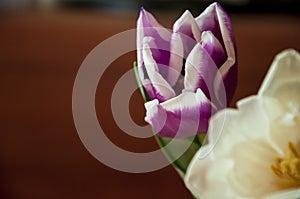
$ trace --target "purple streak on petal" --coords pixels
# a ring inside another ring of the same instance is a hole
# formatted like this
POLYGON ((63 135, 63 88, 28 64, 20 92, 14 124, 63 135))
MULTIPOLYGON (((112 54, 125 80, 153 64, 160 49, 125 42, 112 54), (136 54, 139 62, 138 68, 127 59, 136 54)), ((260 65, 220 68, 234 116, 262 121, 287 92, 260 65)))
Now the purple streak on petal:
POLYGON ((218 3, 214 3, 209 6, 196 18, 195 19, 198 25, 201 32, 210 30, 215 36, 222 44, 223 45, 222 35, 220 30, 219 23, 217 19, 216 12, 216 7, 218 3))
POLYGON ((223 77, 223 79, 226 91, 227 101, 227 105, 229 105, 234 95, 237 85, 237 80, 238 82, 237 76, 238 78, 237 69, 237 62, 236 62, 223 77))
POLYGON ((186 92, 172 99, 160 104, 157 100, 155 100, 145 103, 147 114, 145 120, 153 126, 159 136, 164 137, 181 138, 195 135, 201 133, 205 133, 208 128, 208 121, 211 115, 215 110, 211 104, 199 88, 196 93, 186 92))
POLYGON ((215 8, 216 6, 215 12, 216 10, 216 15, 222 37, 220 41, 223 40, 223 41, 226 48, 226 41, 235 47, 235 42, 232 27, 230 18, 228 15, 218 3, 215 3, 215 8))
POLYGON ((201 44, 202 46, 214 61, 215 63, 218 67, 222 65, 225 61, 227 57, 222 45, 218 40, 212 33, 211 31, 204 31, 203 33, 202 31, 201 44))
POLYGON ((173 97, 175 97, 175 93, 171 86, 169 84, 162 76, 159 72, 157 64, 152 56, 152 53, 150 48, 145 38, 145 44, 144 42, 142 53, 144 60, 144 64, 150 81, 153 88, 152 90, 154 95, 156 96, 154 97, 161 100, 159 101, 164 101, 173 97))
POLYGON ((156 96, 155 93, 153 86, 150 80, 148 79, 144 79, 142 82, 144 88, 146 92, 151 100, 155 99, 156 96))
POLYGON ((225 40, 230 40, 234 45, 234 38, 230 19, 226 12, 223 10, 219 3, 213 3, 208 7, 195 19, 201 31, 201 32, 206 31, 211 31, 215 37, 219 40, 224 47, 225 43, 224 45, 225 40), (224 34, 225 32, 229 33, 225 35, 224 34))
MULTIPOLYGON (((144 9, 142 8, 140 12, 140 15, 137 24, 137 29, 138 34, 137 41, 138 49, 142 47, 142 41, 144 37, 150 37, 154 38, 155 47, 159 47, 161 49, 156 49, 152 48, 151 50, 153 55, 154 60, 163 67, 159 67, 160 69, 160 73, 165 77, 167 74, 168 69, 169 68, 165 67, 169 65, 170 53, 169 54, 170 48, 169 43, 171 36, 171 32, 158 23, 156 19, 148 12, 144 9)), ((138 52, 138 56, 141 56, 141 53, 138 52)), ((138 62, 141 64, 142 60, 138 62)))
POLYGON ((216 73, 218 68, 212 59, 206 51, 201 45, 199 42, 193 49, 189 55, 185 64, 185 70, 184 88, 189 91, 194 92, 199 88, 202 90, 209 99, 212 99, 213 91, 213 85, 216 73))
POLYGON ((148 95, 151 100, 157 99, 159 102, 160 103, 165 102, 163 101, 169 100, 164 96, 162 96, 151 82, 149 79, 145 79, 143 82, 143 86, 145 89, 148 95))
POLYGON ((227 72, 225 73, 220 72, 222 75, 222 79, 223 81, 222 83, 217 80, 219 79, 216 79, 215 85, 216 83, 216 88, 215 93, 216 91, 217 96, 216 96, 220 103, 219 104, 221 105, 220 108, 224 108, 227 106, 229 106, 232 99, 234 95, 237 85, 237 75, 238 77, 237 70, 237 63, 236 61, 233 65, 230 63, 231 66, 227 72), (225 101, 221 99, 222 91, 219 90, 224 88, 223 87, 223 86, 220 85, 223 84, 225 88, 226 94, 226 104, 220 102, 223 101, 225 101), (217 95, 219 94, 220 96, 217 95))
POLYGON ((218 65, 219 71, 222 77, 226 92, 227 104, 222 104, 222 96, 219 96, 220 92, 217 90, 222 88, 220 80, 216 79, 214 83, 217 89, 215 92, 216 97, 219 101, 220 105, 224 107, 229 104, 233 96, 234 92, 236 88, 237 80, 237 71, 236 50, 235 43, 232 28, 230 19, 226 12, 222 8, 218 3, 212 3, 199 17, 195 18, 202 32, 203 31, 208 30, 212 32, 215 37, 219 40, 223 47, 227 56, 227 58, 222 65, 218 65))
POLYGON ((233 34, 230 18, 229 17, 219 4, 216 4, 216 11, 222 35, 226 53, 227 55, 227 59, 224 64, 220 67, 219 71, 223 79, 223 81, 225 88, 227 96, 227 105, 229 105, 230 101, 231 101, 235 91, 237 84, 237 61, 236 57, 237 55, 234 37, 233 34))

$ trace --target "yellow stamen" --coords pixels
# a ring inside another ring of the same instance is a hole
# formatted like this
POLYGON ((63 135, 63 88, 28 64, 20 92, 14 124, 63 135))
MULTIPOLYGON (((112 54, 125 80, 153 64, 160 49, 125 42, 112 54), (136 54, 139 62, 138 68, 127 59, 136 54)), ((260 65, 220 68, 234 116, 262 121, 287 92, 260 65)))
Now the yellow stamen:
POLYGON ((300 157, 293 143, 289 141, 288 146, 288 150, 286 153, 285 157, 281 158, 276 158, 275 161, 275 165, 271 165, 271 169, 274 173, 277 176, 286 181, 289 185, 294 186, 300 186, 300 157))

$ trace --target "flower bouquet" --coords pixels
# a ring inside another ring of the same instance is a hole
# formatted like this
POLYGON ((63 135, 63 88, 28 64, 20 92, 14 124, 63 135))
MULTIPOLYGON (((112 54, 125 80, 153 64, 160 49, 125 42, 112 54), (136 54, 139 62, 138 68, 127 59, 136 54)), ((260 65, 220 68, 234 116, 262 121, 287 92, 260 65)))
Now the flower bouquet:
POLYGON ((233 96, 237 83, 237 54, 230 19, 218 3, 213 3, 195 19, 188 10, 174 23, 173 30, 169 30, 160 25, 152 15, 142 8, 137 23, 137 61, 134 65, 137 81, 145 101, 146 114, 145 119, 153 128, 157 141, 167 157, 184 180, 187 187, 196 198, 206 199, 233 198, 255 199, 260 198, 300 198, 300 54, 294 50, 287 50, 277 55, 257 95, 248 97, 239 101, 236 109, 227 108, 233 96))

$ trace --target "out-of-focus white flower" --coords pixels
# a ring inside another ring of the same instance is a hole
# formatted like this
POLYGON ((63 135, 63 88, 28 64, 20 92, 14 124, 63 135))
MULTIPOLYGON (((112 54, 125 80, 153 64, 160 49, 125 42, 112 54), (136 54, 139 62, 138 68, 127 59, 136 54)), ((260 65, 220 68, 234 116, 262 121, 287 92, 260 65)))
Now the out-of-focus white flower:
POLYGON ((239 101, 237 104, 238 109, 224 109, 211 118, 208 134, 208 144, 204 146, 197 152, 189 166, 185 179, 186 185, 196 197, 203 199, 288 199, 300 198, 300 54, 294 50, 287 50, 277 55, 265 79, 257 96, 252 96, 239 101))

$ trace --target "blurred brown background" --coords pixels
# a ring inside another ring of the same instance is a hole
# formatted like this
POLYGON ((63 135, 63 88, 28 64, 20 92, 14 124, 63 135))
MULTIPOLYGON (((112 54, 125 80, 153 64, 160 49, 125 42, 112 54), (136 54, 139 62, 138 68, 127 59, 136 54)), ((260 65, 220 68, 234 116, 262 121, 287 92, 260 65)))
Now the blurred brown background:
MULTIPOLYGON (((72 89, 76 74, 82 62, 88 53, 103 40, 115 34, 135 27, 139 4, 117 4, 117 9, 112 4, 72 4, 64 2, 56 4, 49 1, 32 1, 28 2, 24 0, 21 7, 16 1, 2 1, 0 16, 0 111, 1 130, 0 147, 0 198, 8 199, 29 198, 171 198, 192 198, 183 183, 171 166, 154 172, 142 174, 134 174, 119 172, 103 165, 90 155, 81 142, 74 126, 72 115, 72 89)), ((238 49, 239 73, 239 85, 232 105, 241 98, 256 93, 275 55, 285 48, 294 48, 300 51, 299 24, 299 15, 282 10, 259 9, 256 13, 252 2, 251 6, 238 7, 226 4, 231 16, 238 49)), ((135 51, 122 56, 112 63, 99 83, 96 98, 97 113, 101 124, 107 135, 115 144, 130 151, 141 152, 151 151, 158 148, 154 139, 136 139, 125 134, 114 123, 110 109, 110 99, 113 86, 122 75, 132 67, 132 62, 136 59, 135 51)), ((173 23, 181 14, 183 9, 188 8, 188 4, 176 4, 173 9, 163 10, 158 1, 154 4, 144 1, 151 11, 164 26, 171 28, 173 23)), ((142 97, 137 91, 131 98, 130 109, 133 119, 139 124, 143 124, 144 111, 142 97)), ((199 14, 205 5, 200 8, 191 7, 194 14, 199 14)), ((281 5, 279 0, 276 5, 281 5)))

